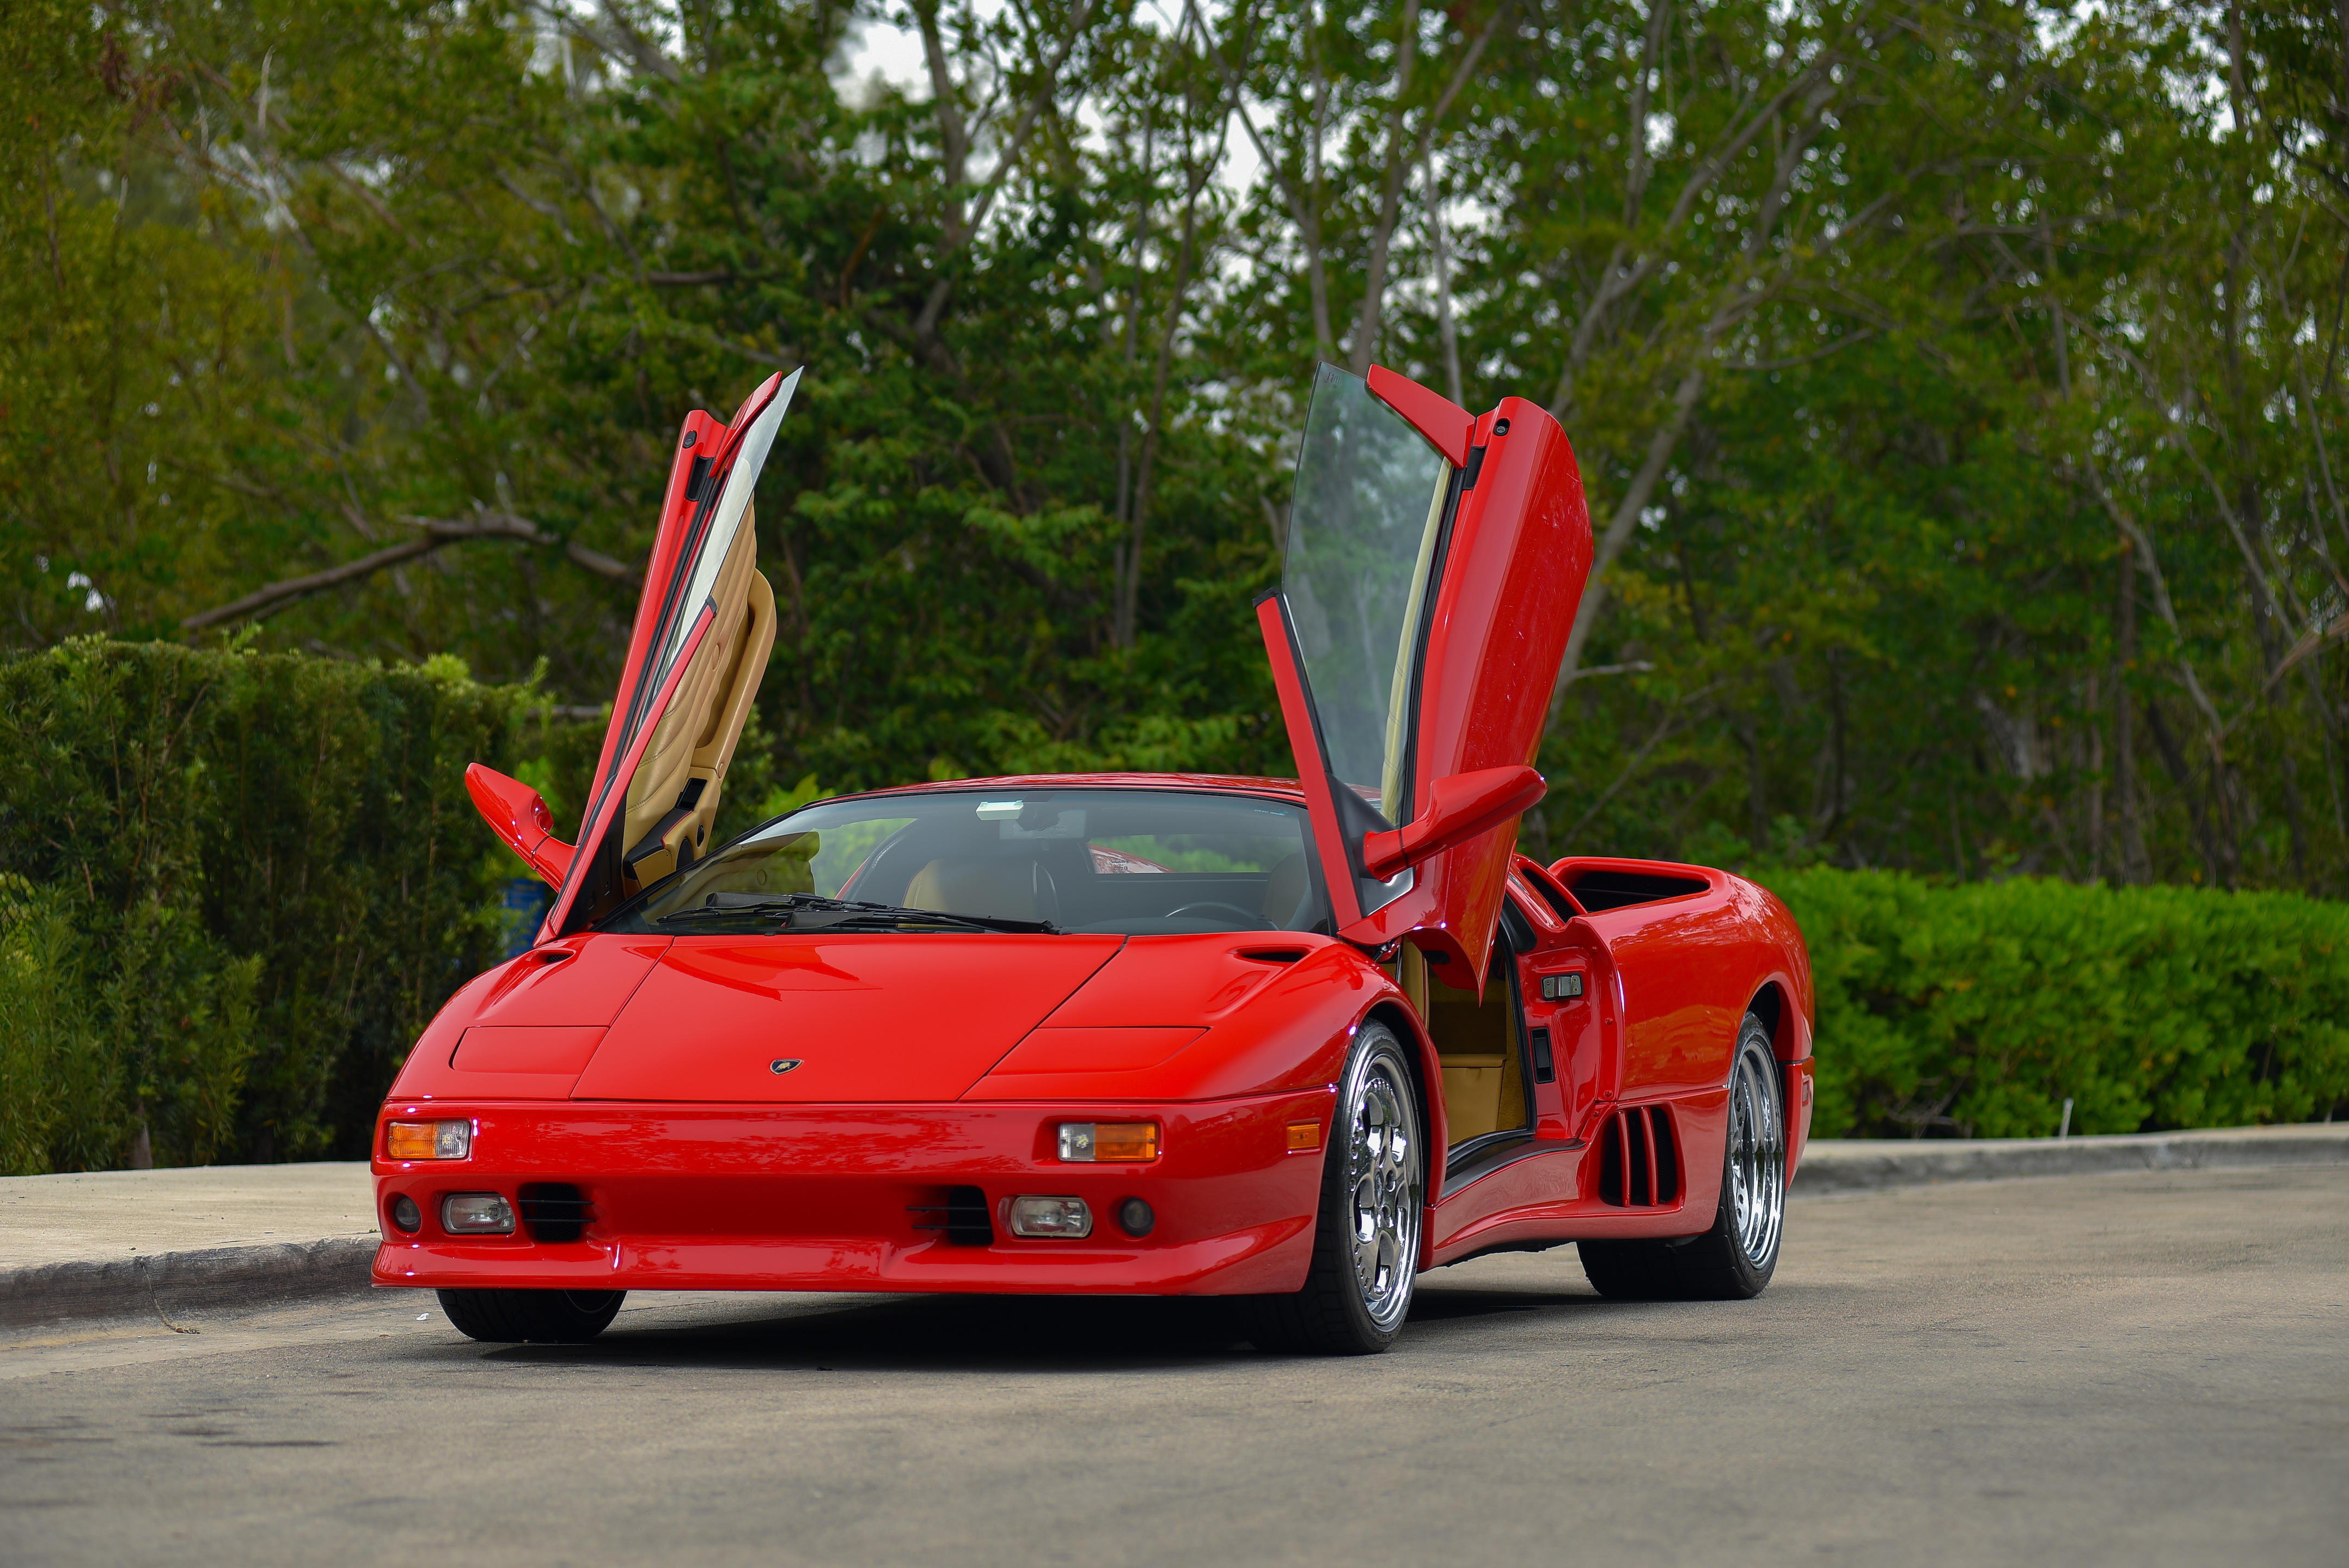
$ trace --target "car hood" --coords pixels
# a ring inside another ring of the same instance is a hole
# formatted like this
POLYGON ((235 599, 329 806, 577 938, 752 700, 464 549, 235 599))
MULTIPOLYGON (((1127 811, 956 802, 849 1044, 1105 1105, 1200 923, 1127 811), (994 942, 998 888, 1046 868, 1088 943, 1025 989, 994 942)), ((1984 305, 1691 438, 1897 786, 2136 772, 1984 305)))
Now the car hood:
POLYGON ((1120 950, 1122 936, 991 934, 678 938, 665 951, 605 1035, 570 1093, 577 1099, 794 1103, 938 1101, 957 1099, 1120 950))

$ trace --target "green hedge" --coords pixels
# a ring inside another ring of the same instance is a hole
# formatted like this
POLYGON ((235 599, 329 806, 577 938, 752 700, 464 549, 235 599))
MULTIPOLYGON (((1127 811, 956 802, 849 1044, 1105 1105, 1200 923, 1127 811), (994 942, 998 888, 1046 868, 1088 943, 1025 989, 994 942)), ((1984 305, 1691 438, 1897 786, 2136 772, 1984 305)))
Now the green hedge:
POLYGON ((511 770, 531 691, 474 684, 453 659, 408 668, 86 639, 0 663, 0 1169, 11 1172, 238 1160, 264 1161, 362 1152, 373 1109, 415 1035, 450 992, 496 957, 498 891, 518 868, 485 832, 461 786, 463 764, 477 758, 511 770))
POLYGON ((2072 1099, 2075 1134, 2309 1120, 2349 1107, 2349 906, 2286 893, 2228 892, 2166 887, 2112 890, 2031 878, 1940 888, 1899 873, 1812 871, 1754 873, 1784 899, 1806 934, 1818 990, 1816 1136, 2051 1136, 2060 1128, 2063 1100, 2072 1099))
MULTIPOLYGON (((450 991, 498 955, 502 888, 521 869, 481 825, 462 789, 462 765, 479 759, 538 785, 562 820, 575 820, 601 723, 553 724, 532 687, 480 686, 452 659, 399 667, 88 639, 0 661, 0 1173, 118 1167, 144 1153, 160 1164, 361 1154, 374 1109, 411 1041, 450 991)), ((1903 875, 1813 870, 1757 873, 1786 900, 1809 939, 1819 990, 1819 1136, 2045 1135, 2070 1098, 2078 1132, 2309 1119, 2349 1099, 2349 906, 2282 894, 2097 889, 2031 880, 1940 888, 1903 875)), ((739 749, 719 831, 726 834, 816 794, 812 779, 782 788, 754 730, 739 749)))

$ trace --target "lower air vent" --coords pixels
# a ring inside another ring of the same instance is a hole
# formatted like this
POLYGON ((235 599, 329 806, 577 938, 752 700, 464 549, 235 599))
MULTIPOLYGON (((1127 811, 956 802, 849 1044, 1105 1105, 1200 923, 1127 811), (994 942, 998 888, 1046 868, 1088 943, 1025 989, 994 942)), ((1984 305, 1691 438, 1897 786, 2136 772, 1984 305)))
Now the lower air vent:
POLYGON ((909 1207, 917 1231, 944 1232, 947 1242, 951 1245, 986 1247, 994 1243, 989 1207, 983 1190, 973 1185, 946 1188, 944 1203, 909 1207))
POLYGON ((542 1243, 566 1243, 581 1240, 585 1224, 595 1218, 594 1208, 580 1189, 571 1184, 542 1183, 523 1185, 519 1194, 522 1219, 533 1240, 542 1243))
POLYGON ((1618 1109, 1608 1118, 1601 1133, 1599 1195, 1602 1203, 1621 1208, 1659 1208, 1673 1205, 1681 1198, 1675 1136, 1671 1116, 1663 1105, 1618 1109))

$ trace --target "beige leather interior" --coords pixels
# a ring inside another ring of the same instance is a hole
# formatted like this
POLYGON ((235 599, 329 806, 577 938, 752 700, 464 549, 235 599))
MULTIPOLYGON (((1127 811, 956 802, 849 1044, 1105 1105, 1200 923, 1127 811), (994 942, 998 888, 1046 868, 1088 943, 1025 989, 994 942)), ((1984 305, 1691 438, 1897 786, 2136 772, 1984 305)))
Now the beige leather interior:
POLYGON ((1029 921, 1050 919, 1050 905, 1055 902, 1050 873, 1034 860, 999 858, 932 859, 910 880, 904 902, 910 907, 954 913, 1029 921))
POLYGON ((1445 985, 1414 944, 1405 942, 1397 961, 1397 983, 1418 1009, 1436 1047, 1442 1074, 1448 1140, 1454 1145, 1485 1133, 1526 1126, 1528 1109, 1518 1035, 1518 1018, 1506 975, 1497 961, 1484 996, 1445 985))
POLYGON ((688 667, 628 785, 623 829, 627 891, 647 885, 708 849, 725 777, 773 646, 776 608, 771 589, 755 567, 755 515, 748 509, 712 588, 717 619, 688 667))

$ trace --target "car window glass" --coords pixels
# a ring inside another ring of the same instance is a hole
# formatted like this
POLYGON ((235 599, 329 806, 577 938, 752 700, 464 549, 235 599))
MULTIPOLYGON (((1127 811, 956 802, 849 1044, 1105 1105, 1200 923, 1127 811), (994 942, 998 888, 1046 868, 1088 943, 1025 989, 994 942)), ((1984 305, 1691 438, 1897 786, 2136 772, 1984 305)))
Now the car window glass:
POLYGON ((662 918, 702 906, 744 907, 801 894, 1053 925, 1063 930, 1153 935, 1197 932, 1329 929, 1329 919, 1302 807, 1271 798, 1201 791, 1071 789, 924 791, 823 802, 763 826, 648 891, 613 917, 606 929, 677 931, 662 918))
POLYGON ((1452 470, 1447 460, 1359 378, 1327 365, 1320 366, 1300 447, 1284 552, 1283 581, 1329 764, 1337 778, 1368 796, 1391 822, 1407 820, 1409 702, 1419 620, 1426 599, 1452 470))

